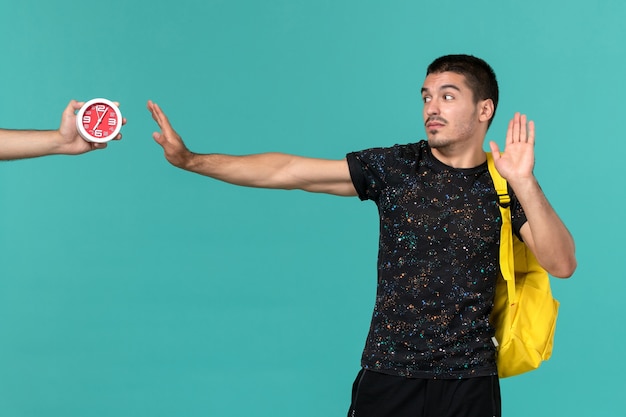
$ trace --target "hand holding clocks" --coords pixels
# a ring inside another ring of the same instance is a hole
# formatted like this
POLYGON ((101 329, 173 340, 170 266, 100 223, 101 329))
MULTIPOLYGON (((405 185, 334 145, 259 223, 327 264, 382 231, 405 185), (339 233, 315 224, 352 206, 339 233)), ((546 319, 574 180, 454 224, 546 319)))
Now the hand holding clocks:
POLYGON ((96 98, 86 102, 80 109, 76 116, 76 123, 79 134, 88 142, 103 143, 107 142, 115 138, 120 132, 123 122, 121 113, 117 105, 109 100, 102 98, 96 98))

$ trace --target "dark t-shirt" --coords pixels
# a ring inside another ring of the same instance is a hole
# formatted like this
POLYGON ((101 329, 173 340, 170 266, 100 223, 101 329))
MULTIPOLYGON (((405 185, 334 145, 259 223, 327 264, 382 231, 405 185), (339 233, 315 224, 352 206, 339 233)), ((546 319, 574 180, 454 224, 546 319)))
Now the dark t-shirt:
MULTIPOLYGON (((455 169, 444 164, 433 156, 426 140, 413 144, 364 150, 347 155, 351 178, 360 198, 372 200, 378 205, 380 220, 377 296, 370 329, 362 357, 362 366, 367 369, 395 375, 422 378, 464 378, 477 376, 496 375, 495 348, 491 340, 494 333, 489 321, 498 269, 498 249, 501 220, 493 184, 486 163, 472 169, 455 169)), ((512 193, 513 223, 517 234, 526 219, 520 206, 512 193)))

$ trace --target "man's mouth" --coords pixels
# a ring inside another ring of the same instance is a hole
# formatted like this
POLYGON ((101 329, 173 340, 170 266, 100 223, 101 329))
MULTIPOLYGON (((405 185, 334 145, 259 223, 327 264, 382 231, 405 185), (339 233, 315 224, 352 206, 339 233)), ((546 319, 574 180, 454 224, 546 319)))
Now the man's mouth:
POLYGON ((443 120, 436 118, 438 119, 429 118, 426 122, 425 124, 427 128, 432 129, 436 129, 445 126, 446 122, 443 120))

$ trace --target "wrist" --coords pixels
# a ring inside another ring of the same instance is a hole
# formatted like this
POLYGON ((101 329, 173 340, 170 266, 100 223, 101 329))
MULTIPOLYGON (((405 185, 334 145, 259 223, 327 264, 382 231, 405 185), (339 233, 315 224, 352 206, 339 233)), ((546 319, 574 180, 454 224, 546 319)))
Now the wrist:
POLYGON ((182 150, 184 151, 179 152, 175 155, 168 159, 172 165, 182 169, 190 171, 194 171, 194 170, 198 164, 198 160, 197 155, 193 153, 187 149, 182 150))
POLYGON ((59 129, 54 131, 50 131, 49 137, 50 153, 59 154, 65 154, 68 152, 67 147, 67 142, 64 137, 63 133, 59 129))
POLYGON ((60 131, 56 131, 52 136, 50 144, 51 148, 50 154, 69 155, 76 155, 84 153, 95 148, 81 137, 77 135, 73 138, 69 138, 60 131))
POLYGON ((507 179, 508 183, 517 196, 525 195, 536 190, 540 189, 538 182, 532 173, 529 177, 521 177, 513 179, 507 179))

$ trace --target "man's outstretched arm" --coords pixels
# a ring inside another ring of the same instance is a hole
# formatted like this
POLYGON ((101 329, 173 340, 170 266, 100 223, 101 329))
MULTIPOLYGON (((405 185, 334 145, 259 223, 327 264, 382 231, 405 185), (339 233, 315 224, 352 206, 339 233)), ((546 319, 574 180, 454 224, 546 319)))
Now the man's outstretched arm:
POLYGON ((200 154, 191 152, 171 125, 166 115, 156 103, 149 101, 147 107, 162 132, 153 132, 153 139, 163 148, 166 159, 176 167, 232 184, 250 187, 280 189, 293 189, 344 196, 357 196, 351 180, 346 160, 333 160, 310 158, 280 153, 268 153, 240 156, 217 154, 200 154))

